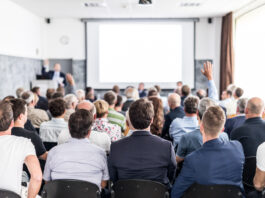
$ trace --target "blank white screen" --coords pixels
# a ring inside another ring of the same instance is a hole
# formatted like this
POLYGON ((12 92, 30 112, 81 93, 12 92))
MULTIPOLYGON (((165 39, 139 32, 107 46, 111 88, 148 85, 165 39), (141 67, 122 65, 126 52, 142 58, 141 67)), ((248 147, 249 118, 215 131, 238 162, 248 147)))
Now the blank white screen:
POLYGON ((160 82, 164 83, 169 82, 176 82, 176 79, 181 80, 182 66, 182 26, 175 24, 134 24, 99 24, 99 82, 103 83, 140 82, 160 82))

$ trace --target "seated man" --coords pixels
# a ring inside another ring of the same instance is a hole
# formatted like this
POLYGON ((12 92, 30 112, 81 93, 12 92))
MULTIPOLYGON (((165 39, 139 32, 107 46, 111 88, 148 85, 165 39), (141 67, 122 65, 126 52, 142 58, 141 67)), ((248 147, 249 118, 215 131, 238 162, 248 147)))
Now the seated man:
POLYGON ((47 156, 47 153, 45 148, 41 139, 35 132, 24 129, 24 125, 27 120, 27 113, 26 102, 21 99, 14 99, 10 101, 12 105, 13 114, 14 120, 14 126, 12 129, 12 135, 26 138, 30 139, 33 144, 35 148, 36 153, 39 158, 43 160, 46 160, 47 156))
POLYGON ((14 124, 13 119, 13 115, 12 108, 10 103, 5 103, 1 102, 0 105, 0 168, 0 189, 9 190, 21 195, 22 168, 24 163, 25 163, 31 175, 28 192, 28 198, 35 198, 39 191, 41 183, 42 177, 42 173, 40 167, 39 162, 36 156, 34 147, 30 140, 26 138, 14 136, 11 136, 11 130, 14 124))
POLYGON ((176 165, 175 154, 172 146, 170 142, 150 133, 150 128, 154 116, 153 103, 145 99, 140 99, 130 105, 129 114, 129 128, 133 131, 132 135, 116 142, 112 143, 109 159, 109 169, 110 177, 113 182, 124 179, 143 179, 156 181, 168 185, 175 175, 176 165))
POLYGON ((52 142, 54 143, 58 141, 58 137, 60 133, 64 130, 68 130, 67 122, 65 122, 64 117, 66 110, 66 105, 65 101, 61 98, 56 98, 58 99, 51 100, 49 104, 49 110, 52 116, 52 120, 47 122, 42 123, 40 127, 40 136, 43 142, 52 142))
POLYGON ((100 148, 89 141, 89 137, 91 129, 93 122, 93 115, 87 110, 82 109, 78 110, 70 116, 69 123, 69 130, 72 138, 66 143, 55 147, 50 150, 48 156, 44 172, 44 180, 47 181, 62 179, 70 179, 86 181, 96 184, 100 189, 105 187, 109 178, 106 155, 104 151, 100 148))
MULTIPOLYGON (((195 131, 190 132, 183 135, 182 136, 178 145, 177 151, 176 154, 176 158, 177 162, 179 162, 183 161, 186 156, 199 148, 203 145, 202 135, 201 134, 199 126, 198 127, 195 131)), ((216 102, 213 100, 209 98, 203 98, 200 102, 198 107, 197 116, 197 118, 200 126, 203 115, 208 108, 216 105, 216 102)), ((229 139, 226 133, 222 132, 221 134, 220 132, 219 138, 223 140, 224 141, 229 141, 229 139)))
POLYGON ((257 162, 256 173, 253 181, 255 186, 256 190, 261 191, 265 188, 265 156, 265 142, 258 147, 257 152, 256 158, 257 162))
POLYGON ((45 97, 41 96, 40 87, 33 87, 31 91, 38 96, 38 100, 39 98, 38 102, 35 107, 38 109, 43 109, 41 110, 47 111, 48 109, 48 101, 45 97))
POLYGON ((193 152, 185 158, 183 166, 179 176, 176 180, 172 189, 171 196, 173 198, 177 198, 182 197, 183 193, 193 184, 196 183, 204 185, 225 184, 230 185, 234 185, 239 187, 243 190, 242 180, 242 176, 244 160, 244 156, 243 149, 241 145, 238 141, 227 141, 225 142, 218 138, 220 133, 224 126, 225 120, 225 116, 224 112, 221 107, 217 106, 212 106, 207 109, 203 116, 201 125, 200 130, 202 134, 203 140, 203 146, 199 149, 193 152))
POLYGON ((185 116, 182 118, 177 118, 173 120, 171 124, 169 129, 169 133, 173 140, 173 144, 174 148, 176 148, 182 135, 192 131, 196 129, 198 125, 197 114, 198 105, 199 101, 198 97, 190 96, 186 98, 184 102, 184 108, 185 116))
POLYGON ((67 123, 69 119, 71 114, 74 112, 75 112, 76 105, 78 104, 78 100, 76 96, 73 94, 69 94, 65 96, 64 99, 66 103, 66 112, 64 116, 64 119, 67 123))

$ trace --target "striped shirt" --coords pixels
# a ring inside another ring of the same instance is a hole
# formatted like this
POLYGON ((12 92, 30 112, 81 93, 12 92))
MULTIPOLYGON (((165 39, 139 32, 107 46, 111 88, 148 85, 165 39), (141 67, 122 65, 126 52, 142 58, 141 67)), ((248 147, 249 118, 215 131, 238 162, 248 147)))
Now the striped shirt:
POLYGON ((124 116, 120 113, 114 110, 115 109, 110 109, 109 107, 108 112, 108 119, 110 123, 115 124, 121 127, 121 131, 124 131, 125 130, 126 120, 124 116))
POLYGON ((65 130, 68 130, 68 127, 67 122, 64 121, 64 118, 52 118, 52 120, 47 122, 43 122, 40 127, 40 136, 43 142, 56 142, 58 141, 58 137, 61 132, 65 130))

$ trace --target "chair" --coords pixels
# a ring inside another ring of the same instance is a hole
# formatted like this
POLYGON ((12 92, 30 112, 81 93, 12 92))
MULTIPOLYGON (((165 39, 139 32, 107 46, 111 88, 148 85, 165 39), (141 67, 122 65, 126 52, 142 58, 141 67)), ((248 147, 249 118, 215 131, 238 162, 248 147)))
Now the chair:
POLYGON ((255 175, 256 167, 256 157, 254 156, 250 157, 246 157, 245 159, 245 162, 243 172, 243 182, 245 190, 247 193, 255 190, 253 182, 253 179, 255 175))
POLYGON ((48 151, 54 147, 57 146, 58 143, 56 142, 43 142, 44 145, 47 151, 48 151))
POLYGON ((240 188, 236 186, 230 185, 207 185, 193 184, 184 194, 183 198, 242 198, 243 196, 243 195, 240 188))
POLYGON ((0 197, 3 198, 21 198, 21 196, 13 192, 8 190, 0 189, 0 197))
POLYGON ((169 195, 168 190, 166 186, 158 182, 146 180, 140 180, 133 179, 129 180, 123 180, 117 181, 114 185, 111 195, 112 198, 146 198, 150 197, 151 198, 169 198, 169 195))
POLYGON ((72 198, 76 197, 81 198, 100 198, 101 196, 100 191, 97 185, 89 182, 76 180, 55 180, 49 182, 45 184, 42 193, 42 198, 72 198))

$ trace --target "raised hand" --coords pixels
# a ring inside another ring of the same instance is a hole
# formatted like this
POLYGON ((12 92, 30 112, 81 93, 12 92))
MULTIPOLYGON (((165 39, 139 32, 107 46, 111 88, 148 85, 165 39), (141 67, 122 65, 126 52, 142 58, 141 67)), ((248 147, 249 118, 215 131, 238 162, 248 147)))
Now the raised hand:
POLYGON ((205 62, 203 66, 204 68, 205 69, 201 69, 202 74, 209 80, 213 80, 213 66, 211 62, 207 61, 208 62, 205 62))

